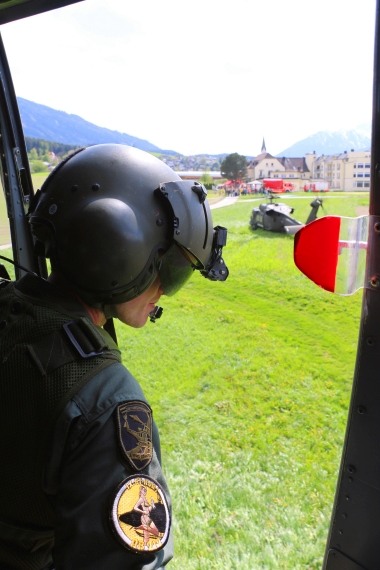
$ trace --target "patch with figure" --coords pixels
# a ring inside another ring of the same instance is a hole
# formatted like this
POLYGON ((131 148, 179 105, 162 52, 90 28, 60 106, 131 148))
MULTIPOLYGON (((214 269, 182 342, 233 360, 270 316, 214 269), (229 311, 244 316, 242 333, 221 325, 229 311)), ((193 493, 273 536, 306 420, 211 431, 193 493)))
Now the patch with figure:
POLYGON ((137 471, 141 471, 148 466, 152 459, 153 452, 152 435, 152 413, 150 407, 145 403, 141 401, 128 401, 119 405, 116 410, 118 427, 119 442, 124 455, 133 469, 137 471))
POLYGON ((124 480, 118 489, 112 505, 111 518, 113 528, 122 544, 137 553, 158 551, 166 544, 169 534, 171 521, 168 504, 163 490, 157 482, 144 475, 135 475, 124 480))

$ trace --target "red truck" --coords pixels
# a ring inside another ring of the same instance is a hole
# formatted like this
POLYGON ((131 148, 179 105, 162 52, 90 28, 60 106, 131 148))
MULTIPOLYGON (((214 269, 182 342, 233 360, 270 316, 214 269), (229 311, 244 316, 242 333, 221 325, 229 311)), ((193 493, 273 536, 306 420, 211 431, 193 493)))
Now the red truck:
POLYGON ((318 180, 320 181, 310 182, 309 182, 304 185, 304 191, 307 192, 325 192, 329 191, 329 185, 327 181, 318 180))
POLYGON ((269 178, 264 178, 262 182, 263 182, 263 187, 265 191, 273 193, 279 193, 290 192, 294 191, 294 183, 290 182, 283 179, 269 178))

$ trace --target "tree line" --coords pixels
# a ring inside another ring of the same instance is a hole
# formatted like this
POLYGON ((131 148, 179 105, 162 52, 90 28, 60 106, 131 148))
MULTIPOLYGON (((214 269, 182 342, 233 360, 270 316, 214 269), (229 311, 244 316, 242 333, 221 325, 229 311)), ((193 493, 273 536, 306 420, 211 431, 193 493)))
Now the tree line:
MULTIPOLYGON (((69 153, 77 148, 76 146, 55 142, 48 141, 31 137, 25 137, 26 147, 31 170, 32 173, 48 171, 62 160, 69 153)), ((221 163, 221 176, 234 182, 240 181, 245 179, 247 175, 247 162, 246 157, 237 153, 233 153, 226 156, 221 163)), ((210 176, 210 180, 201 181, 207 186, 212 184, 212 179, 210 176)), ((208 176, 206 172, 205 178, 208 176)))
POLYGON ((48 171, 57 164, 69 153, 76 149, 76 146, 56 142, 46 141, 41 139, 30 137, 25 137, 25 143, 31 171, 32 173, 41 172, 46 172, 48 171))

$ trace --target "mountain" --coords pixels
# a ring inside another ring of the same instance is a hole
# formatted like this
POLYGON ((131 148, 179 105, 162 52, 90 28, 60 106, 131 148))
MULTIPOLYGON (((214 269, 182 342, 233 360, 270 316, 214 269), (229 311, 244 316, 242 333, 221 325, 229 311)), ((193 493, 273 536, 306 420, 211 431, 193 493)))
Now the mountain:
POLYGON ((304 156, 308 153, 314 152, 318 155, 326 155, 342 153, 354 149, 355 151, 370 150, 371 146, 371 125, 366 123, 358 126, 352 130, 326 131, 320 131, 300 141, 278 153, 277 156, 296 157, 304 156))
POLYGON ((137 147, 142 150, 149 152, 158 152, 164 154, 177 155, 177 152, 170 150, 164 150, 145 140, 120 132, 97 126, 75 115, 52 109, 46 106, 29 101, 20 97, 17 98, 22 124, 25 136, 44 140, 54 142, 76 146, 85 146, 97 143, 119 143, 137 147))
MULTIPOLYGON (((79 116, 56 110, 18 97, 17 99, 20 111, 21 119, 25 136, 53 142, 76 146, 85 146, 97 143, 119 143, 131 145, 145 151, 180 157, 180 153, 173 150, 161 149, 148 141, 123 133, 98 126, 86 121, 79 116)), ((300 157, 315 151, 317 155, 328 154, 336 154, 353 149, 358 150, 369 150, 371 143, 371 124, 363 124, 351 130, 331 132, 327 131, 318 132, 292 145, 275 156, 300 157)), ((208 155, 223 158, 227 153, 223 155, 208 155)))

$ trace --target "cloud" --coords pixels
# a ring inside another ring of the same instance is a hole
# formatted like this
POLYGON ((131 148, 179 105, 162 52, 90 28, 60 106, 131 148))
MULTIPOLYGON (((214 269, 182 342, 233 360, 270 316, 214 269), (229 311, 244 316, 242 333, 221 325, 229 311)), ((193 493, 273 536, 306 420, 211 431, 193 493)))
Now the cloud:
POLYGON ((322 0, 305 11, 305 2, 300 0, 271 0, 254 4, 249 0, 196 0, 186 3, 175 0, 141 0, 132 4, 121 0, 92 0, 3 26, 1 31, 11 67, 17 94, 27 99, 78 115, 98 125, 117 130, 148 140, 160 147, 174 149, 185 154, 231 152, 255 155, 260 149, 263 135, 270 151, 275 153, 318 130, 345 128, 370 120, 371 110, 375 1, 322 0))

